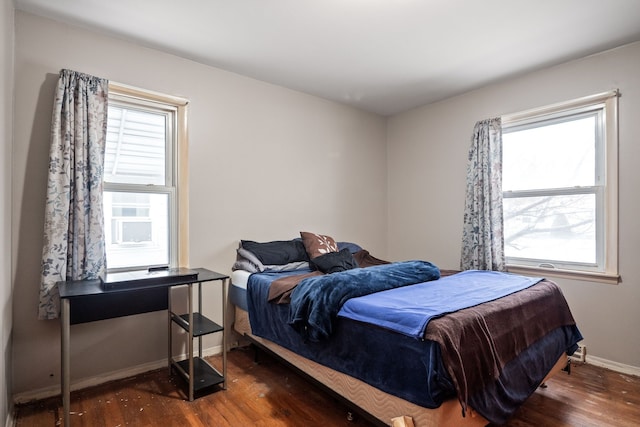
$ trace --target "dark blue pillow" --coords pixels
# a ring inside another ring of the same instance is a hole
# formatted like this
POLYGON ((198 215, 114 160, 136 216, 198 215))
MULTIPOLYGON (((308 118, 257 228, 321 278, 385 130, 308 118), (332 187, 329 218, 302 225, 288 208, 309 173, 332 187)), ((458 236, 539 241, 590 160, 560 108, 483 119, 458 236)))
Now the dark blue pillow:
POLYGON ((287 241, 274 241, 261 243, 253 241, 241 240, 241 246, 255 255, 260 260, 263 265, 282 265, 294 262, 308 261, 308 256, 305 247, 301 240, 296 239, 287 241))
POLYGON ((345 248, 337 252, 332 252, 315 257, 310 262, 310 264, 322 272, 328 274, 349 270, 358 267, 357 263, 349 249, 350 248, 345 248))
POLYGON ((348 248, 352 254, 358 252, 363 249, 361 246, 355 243, 349 242, 337 242, 338 250, 342 250, 343 249, 348 248))

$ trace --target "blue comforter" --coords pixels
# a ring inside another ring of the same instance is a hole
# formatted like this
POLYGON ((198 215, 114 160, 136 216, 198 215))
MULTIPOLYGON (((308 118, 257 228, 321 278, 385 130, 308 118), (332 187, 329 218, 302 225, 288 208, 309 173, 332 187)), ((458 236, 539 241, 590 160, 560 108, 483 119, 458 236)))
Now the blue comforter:
POLYGON ((289 311, 289 324, 308 341, 317 342, 328 337, 332 332, 333 323, 339 311, 345 302, 349 299, 409 285, 431 281, 440 278, 440 270, 431 263, 424 261, 407 261, 364 268, 359 268, 331 274, 306 278, 299 283, 292 293, 289 311))
POLYGON ((417 284, 408 288, 374 294, 351 299, 344 304, 338 314, 340 316, 390 329, 417 339, 423 339, 427 323, 432 319, 486 302, 495 300, 527 288, 541 281, 543 278, 535 278, 493 271, 483 271, 469 270, 431 282, 417 284))

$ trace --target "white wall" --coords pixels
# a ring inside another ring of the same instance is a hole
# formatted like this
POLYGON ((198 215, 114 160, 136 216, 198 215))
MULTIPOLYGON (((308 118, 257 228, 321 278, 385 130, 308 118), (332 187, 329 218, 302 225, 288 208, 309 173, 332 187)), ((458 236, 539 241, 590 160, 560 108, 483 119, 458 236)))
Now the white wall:
MULTIPOLYGON (((386 119, 318 98, 216 69, 120 40, 17 11, 16 26, 13 210, 15 268, 13 391, 18 394, 40 390, 55 390, 60 382, 60 341, 58 321, 36 321, 50 125, 53 94, 60 68, 68 68, 127 84, 189 99, 190 179, 190 254, 192 267, 202 266, 229 274, 239 239, 271 240, 295 238, 301 230, 322 232, 343 240, 357 241, 378 256, 386 257, 386 119)), ((166 355, 166 312, 161 312, 72 326, 72 382, 164 359, 166 355)), ((211 307, 219 307, 219 292, 204 292, 211 307)), ((205 347, 219 345, 219 337, 205 342, 205 347)), ((217 312, 204 312, 219 321, 217 312)))
POLYGON ((1 321, 0 334, 0 424, 4 424, 11 408, 12 388, 11 374, 12 348, 11 342, 12 320, 11 249, 11 152, 12 130, 13 84, 13 40, 14 26, 13 1, 3 1, 0 5, 0 152, 0 317, 1 321))
POLYGON ((640 154, 640 42, 624 47, 526 75, 395 116, 388 121, 388 138, 389 256, 395 259, 420 258, 431 260, 443 268, 459 268, 467 153, 475 121, 619 88, 622 94, 619 100, 619 268, 623 283, 616 285, 557 279, 567 299, 583 335, 589 356, 640 370, 640 309, 640 264, 636 258, 640 252, 640 228, 638 224, 640 169, 637 164, 640 154))

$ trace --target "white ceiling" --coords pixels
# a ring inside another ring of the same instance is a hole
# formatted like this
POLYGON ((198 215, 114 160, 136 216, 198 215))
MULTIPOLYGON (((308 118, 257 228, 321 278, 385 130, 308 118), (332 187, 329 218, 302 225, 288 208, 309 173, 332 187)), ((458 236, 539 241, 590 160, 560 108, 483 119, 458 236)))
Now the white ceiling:
POLYGON ((53 0, 15 0, 16 8, 127 39, 206 64, 385 115, 389 115, 455 95, 498 80, 640 40, 640 0, 53 0))

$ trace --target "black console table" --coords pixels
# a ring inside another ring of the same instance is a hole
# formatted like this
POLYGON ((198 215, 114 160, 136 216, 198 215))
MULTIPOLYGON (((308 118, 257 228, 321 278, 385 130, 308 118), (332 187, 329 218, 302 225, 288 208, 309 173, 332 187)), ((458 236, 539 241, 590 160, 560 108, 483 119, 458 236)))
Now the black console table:
POLYGON ((188 383, 188 400, 193 400, 195 382, 205 362, 201 360, 201 341, 199 341, 200 358, 196 359, 194 369, 193 337, 199 338, 206 333, 223 332, 223 360, 222 373, 210 367, 205 374, 209 376, 212 369, 216 384, 221 384, 226 389, 226 330, 224 324, 229 276, 201 268, 192 269, 162 270, 145 274, 141 277, 128 277, 124 274, 108 275, 107 280, 88 280, 59 282, 58 286, 61 304, 61 382, 64 418, 64 427, 70 426, 70 325, 162 310, 169 310, 169 367, 184 366, 181 372, 188 383), (222 281, 222 326, 209 321, 201 313, 201 283, 212 281, 222 281), (171 354, 171 325, 173 321, 188 332, 190 341, 188 358, 180 362, 175 361, 171 354), (175 286, 189 286, 188 313, 179 315, 170 311, 170 289, 175 286), (198 284, 199 295, 198 302, 198 312, 194 313, 192 284, 198 284), (206 332, 202 331, 202 321, 214 324, 206 332))

